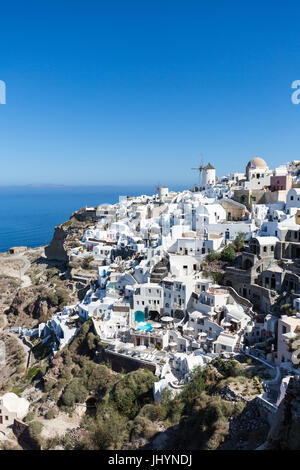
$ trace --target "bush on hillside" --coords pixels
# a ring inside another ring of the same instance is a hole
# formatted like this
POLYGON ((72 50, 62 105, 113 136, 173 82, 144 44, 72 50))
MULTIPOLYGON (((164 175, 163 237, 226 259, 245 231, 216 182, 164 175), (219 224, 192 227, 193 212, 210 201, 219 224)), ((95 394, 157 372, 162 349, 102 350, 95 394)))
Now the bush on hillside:
POLYGON ((143 405, 152 401, 152 396, 153 384, 157 379, 152 372, 146 369, 138 369, 137 371, 131 372, 125 375, 122 379, 117 382, 112 391, 112 397, 118 410, 122 414, 131 418, 135 417, 143 405))
POLYGON ((229 246, 225 248, 224 249, 221 254, 221 259, 224 261, 231 263, 235 260, 236 257, 234 249, 230 246, 229 246))
POLYGON ((206 260, 209 262, 212 262, 217 260, 220 259, 220 253, 219 253, 214 250, 209 250, 209 254, 206 256, 206 260))
POLYGON ((62 403, 68 407, 72 407, 77 403, 84 403, 88 395, 88 391, 87 390, 82 383, 81 379, 75 378, 67 386, 64 391, 62 397, 62 403))
POLYGON ((239 251, 239 252, 243 250, 245 246, 245 240, 246 234, 242 232, 239 232, 236 237, 234 241, 234 245, 237 251, 239 251))

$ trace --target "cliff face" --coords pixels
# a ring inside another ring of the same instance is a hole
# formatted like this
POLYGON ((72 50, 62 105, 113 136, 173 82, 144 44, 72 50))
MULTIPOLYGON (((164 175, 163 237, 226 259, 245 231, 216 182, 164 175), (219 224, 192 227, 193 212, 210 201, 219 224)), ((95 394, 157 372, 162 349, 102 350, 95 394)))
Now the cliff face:
POLYGON ((93 224, 93 217, 91 217, 90 211, 86 211, 85 209, 74 212, 68 221, 55 227, 54 235, 50 244, 45 249, 45 254, 48 259, 66 262, 68 261, 68 252, 71 248, 75 247, 79 240, 82 238, 83 234, 87 227, 93 224))
POLYGON ((264 448, 268 450, 300 450, 300 377, 296 376, 290 380, 286 394, 279 407, 275 417, 273 425, 270 431, 266 442, 264 448))
POLYGON ((67 231, 62 228, 64 227, 60 226, 56 226, 58 227, 55 227, 54 235, 51 241, 50 245, 45 248, 45 254, 47 258, 52 260, 67 261, 68 259, 67 252, 65 248, 65 243, 67 236, 67 231))

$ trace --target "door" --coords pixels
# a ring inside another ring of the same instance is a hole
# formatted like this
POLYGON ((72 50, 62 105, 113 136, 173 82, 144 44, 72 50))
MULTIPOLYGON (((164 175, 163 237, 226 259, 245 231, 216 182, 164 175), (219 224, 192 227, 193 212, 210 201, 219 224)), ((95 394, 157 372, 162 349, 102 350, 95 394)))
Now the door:
POLYGON ((0 424, 2 424, 3 423, 2 418, 2 416, 0 416, 0 424))

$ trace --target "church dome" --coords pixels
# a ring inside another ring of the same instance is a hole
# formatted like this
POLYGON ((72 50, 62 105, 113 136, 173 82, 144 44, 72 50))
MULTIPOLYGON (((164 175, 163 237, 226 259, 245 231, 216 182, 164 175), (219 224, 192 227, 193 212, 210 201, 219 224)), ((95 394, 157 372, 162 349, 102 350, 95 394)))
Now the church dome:
POLYGON ((259 157, 256 157, 252 159, 248 162, 246 169, 268 169, 268 167, 266 163, 263 159, 259 157))

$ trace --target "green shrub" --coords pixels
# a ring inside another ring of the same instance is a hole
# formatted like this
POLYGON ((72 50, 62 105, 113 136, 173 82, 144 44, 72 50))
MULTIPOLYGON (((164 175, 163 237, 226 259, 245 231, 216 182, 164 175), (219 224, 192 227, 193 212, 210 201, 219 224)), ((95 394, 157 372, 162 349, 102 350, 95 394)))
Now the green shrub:
POLYGON ((126 418, 118 413, 112 406, 101 406, 98 411, 95 423, 91 426, 90 431, 87 436, 83 440, 82 445, 83 449, 92 450, 113 450, 122 448, 123 443, 129 440, 129 432, 126 418))
POLYGON ((132 423, 131 429, 131 434, 130 439, 133 440, 140 438, 150 439, 151 438, 157 433, 157 429, 156 428, 151 421, 145 417, 138 415, 132 423))
POLYGON ((163 420, 166 418, 170 402, 167 404, 162 405, 157 403, 153 404, 148 404, 144 405, 142 409, 140 411, 139 416, 143 416, 151 421, 158 421, 163 420))
POLYGON ((246 234, 242 232, 239 232, 236 237, 234 241, 234 245, 237 251, 242 251, 244 249, 245 245, 245 240, 246 234))
POLYGON ((215 282, 215 283, 220 284, 221 284, 223 277, 224 276, 223 273, 219 272, 212 272, 210 273, 215 282))
POLYGON ((56 382, 54 379, 48 379, 48 380, 44 382, 44 391, 47 392, 48 392, 55 386, 56 382))
POLYGON ((205 389, 205 380, 203 374, 203 373, 200 367, 196 367, 192 372, 190 375, 190 382, 185 384, 184 389, 182 393, 182 397, 185 402, 189 402, 190 401, 202 393, 205 389))
POLYGON ((206 256, 206 260, 209 262, 212 262, 216 260, 220 259, 220 253, 219 253, 214 250, 209 250, 209 254, 206 256))
POLYGON ((40 371, 40 370, 39 366, 33 366, 33 367, 29 369, 26 376, 26 380, 32 381, 37 375, 40 371))
POLYGON ((41 433, 43 428, 43 424, 41 422, 37 421, 31 421, 29 424, 28 429, 30 436, 35 439, 38 439, 41 433))
POLYGON ((153 385, 157 378, 149 370, 143 369, 138 370, 127 374, 116 383, 112 391, 112 397, 119 412, 124 415, 133 418, 136 416, 142 406, 148 402, 152 402, 152 395, 153 385))
POLYGON ((225 248, 224 249, 221 254, 221 258, 223 261, 230 262, 230 263, 234 261, 236 256, 235 253, 234 249, 230 246, 229 246, 225 248))
POLYGON ((49 280, 57 276, 59 272, 60 271, 56 268, 54 267, 49 269, 46 271, 46 275, 48 281, 49 280))
POLYGON ((88 391, 87 390, 82 383, 80 379, 76 378, 75 378, 67 386, 62 396, 62 403, 68 407, 73 407, 75 403, 84 403, 88 395, 88 391))
POLYGON ((35 415, 31 410, 30 412, 28 412, 24 420, 27 424, 28 423, 34 419, 35 415))
POLYGON ((56 409, 51 408, 53 409, 51 409, 45 414, 45 418, 51 420, 49 419, 54 419, 57 415, 56 411, 54 410, 56 409))

